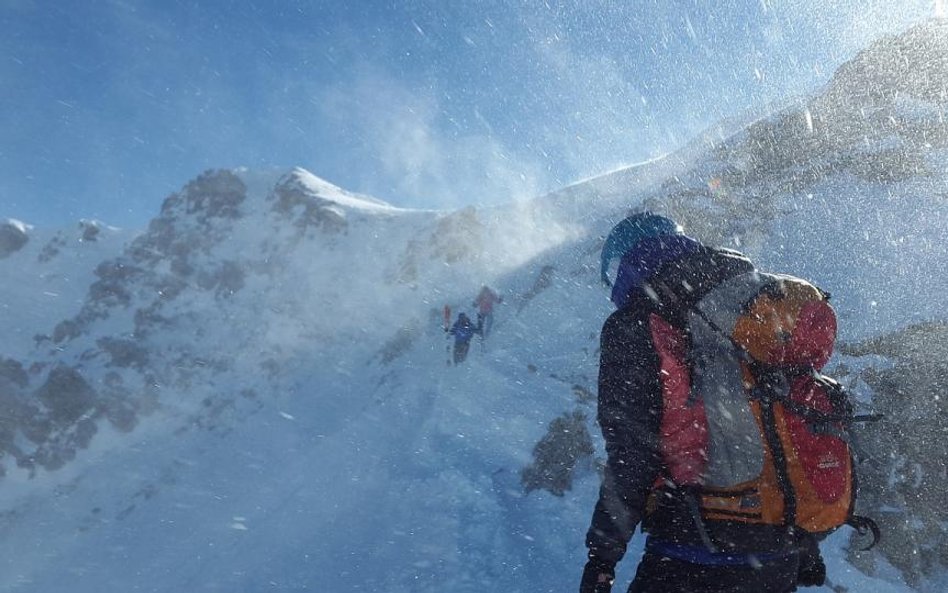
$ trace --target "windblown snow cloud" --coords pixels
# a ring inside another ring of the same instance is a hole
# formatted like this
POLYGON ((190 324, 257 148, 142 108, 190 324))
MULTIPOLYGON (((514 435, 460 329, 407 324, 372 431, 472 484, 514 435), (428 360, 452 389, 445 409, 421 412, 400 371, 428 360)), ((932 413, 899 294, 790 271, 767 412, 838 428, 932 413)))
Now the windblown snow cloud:
POLYGON ((353 80, 329 89, 321 96, 321 115, 335 127, 346 130, 362 144, 356 148, 370 162, 379 165, 362 169, 363 181, 371 193, 398 197, 403 205, 422 204, 427 206, 456 207, 469 203, 496 203, 534 196, 547 185, 546 174, 537 160, 507 145, 492 133, 491 126, 474 107, 469 117, 477 123, 462 126, 441 105, 433 89, 414 89, 383 73, 366 68, 353 80))
POLYGON ((625 2, 495 3, 448 7, 437 1, 359 6, 339 2, 278 4, 162 3, 111 0, 89 4, 77 19, 76 8, 22 0, 0 0, 0 21, 16 34, 0 37, 0 79, 6 83, 0 101, 0 214, 41 223, 92 215, 125 226, 144 223, 178 181, 212 167, 302 166, 340 185, 405 206, 444 208, 473 203, 496 203, 553 190, 622 165, 646 160, 670 151, 721 117, 766 110, 769 102, 818 87, 837 64, 880 35, 945 12, 945 0, 823 2, 818 0, 724 0, 714 3, 625 2))

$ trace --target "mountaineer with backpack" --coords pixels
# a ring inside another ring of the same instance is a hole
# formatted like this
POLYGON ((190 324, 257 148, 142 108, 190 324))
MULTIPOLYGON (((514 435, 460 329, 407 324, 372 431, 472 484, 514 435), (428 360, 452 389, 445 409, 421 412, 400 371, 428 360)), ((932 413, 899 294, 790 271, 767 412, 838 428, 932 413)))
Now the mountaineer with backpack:
POLYGON ((477 310, 477 326, 481 333, 482 338, 486 338, 490 334, 493 323, 493 310, 495 304, 499 304, 503 302, 503 298, 487 286, 484 285, 472 304, 477 310))
POLYGON ((461 312, 453 326, 447 332, 454 337, 453 361, 455 365, 459 364, 465 360, 470 346, 470 342, 474 335, 480 331, 471 321, 465 313, 461 312))
POLYGON ((759 272, 747 258, 734 251, 708 247, 687 236, 673 220, 644 211, 619 222, 605 242, 600 268, 607 286, 610 260, 620 259, 611 297, 617 308, 602 328, 598 414, 608 457, 599 497, 586 540, 589 552, 580 587, 581 593, 609 593, 616 568, 637 525, 641 524, 648 540, 629 593, 783 593, 825 582, 825 570, 817 539, 846 523, 879 536, 875 523, 852 514, 855 497, 854 462, 844 432, 856 418, 841 386, 818 372, 831 355, 837 323, 826 293, 802 279, 759 272))

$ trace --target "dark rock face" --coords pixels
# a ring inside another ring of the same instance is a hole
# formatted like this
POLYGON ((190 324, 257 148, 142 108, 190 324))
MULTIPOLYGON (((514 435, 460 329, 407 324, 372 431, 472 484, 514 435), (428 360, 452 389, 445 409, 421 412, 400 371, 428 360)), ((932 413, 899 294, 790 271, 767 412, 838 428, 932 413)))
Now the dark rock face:
POLYGON ((52 341, 57 344, 70 339, 77 337, 81 334, 82 329, 78 321, 72 319, 68 319, 62 321, 55 326, 52 337, 52 341))
POLYGON ((126 305, 132 300, 128 286, 136 278, 143 274, 143 270, 133 265, 122 257, 99 265, 94 272, 99 279, 91 285, 89 292, 89 299, 101 305, 126 305))
MULTIPOLYGON (((31 393, 27 391, 29 376, 16 361, 3 360, 0 364, 0 423, 0 459, 8 455, 19 467, 26 468, 33 472, 37 469, 55 470, 74 458, 78 450, 87 448, 98 429, 97 421, 106 410, 106 417, 121 429, 120 421, 126 426, 135 425, 135 412, 126 404, 111 407, 126 409, 125 415, 115 419, 117 412, 111 412, 95 390, 76 369, 63 365, 56 366, 49 373, 43 385, 31 393)), ((0 477, 9 466, 0 465, 0 477)))
POLYGON ((168 198, 162 208, 162 214, 169 214, 178 207, 182 209, 183 213, 194 217, 200 222, 205 223, 216 218, 233 219, 239 217, 239 207, 246 198, 246 187, 241 179, 232 172, 223 170, 205 172, 186 186, 181 195, 174 195, 168 198))
POLYGON ((586 417, 582 411, 577 410, 571 413, 566 413, 550 422, 547 434, 537 443, 533 450, 534 460, 532 464, 524 468, 521 473, 521 481, 526 493, 540 489, 546 490, 557 496, 562 496, 572 488, 573 478, 578 465, 585 460, 590 460, 595 451, 586 424, 586 417))
POLYGON ((101 231, 99 224, 93 221, 84 221, 79 222, 79 227, 81 234, 79 239, 83 242, 93 242, 97 241, 101 231))
POLYGON ((880 554, 901 571, 909 584, 916 585, 948 563, 948 537, 943 526, 948 522, 948 509, 945 505, 944 485, 948 477, 948 441, 945 427, 948 421, 948 323, 924 323, 860 343, 840 346, 842 353, 875 361, 881 357, 884 361, 865 368, 858 377, 872 392, 873 409, 884 414, 883 420, 860 427, 857 433, 857 452, 864 461, 859 466, 860 475, 859 512, 875 518, 884 532, 877 549, 869 553, 851 552, 856 565, 870 573, 874 572, 876 554, 880 554))
POLYGON ((64 366, 60 366, 53 369, 49 374, 46 383, 39 388, 35 394, 36 398, 45 404, 49 411, 50 417, 54 424, 61 425, 67 425, 77 420, 93 408, 96 401, 96 393, 77 370, 64 366))
MULTIPOLYGON (((9 455, 19 466, 28 463, 29 455, 21 449, 17 443, 18 434, 27 432, 25 428, 28 424, 28 420, 36 411, 30 408, 21 398, 5 390, 0 387, 0 405, 4 411, 4 415, 0 415, 0 453, 4 456, 9 455)), ((0 477, 5 474, 5 467, 0 464, 0 477)))
MULTIPOLYGON (((20 449, 17 443, 17 437, 25 420, 31 417, 34 412, 30 407, 24 394, 29 378, 27 373, 20 362, 12 359, 0 358, 0 419, 0 458, 7 455, 18 461, 27 459, 27 455, 20 449)), ((5 471, 3 465, 0 465, 0 476, 4 475, 5 471)))
POLYGON ((191 182, 179 193, 173 194, 164 201, 160 215, 151 221, 147 232, 133 242, 127 252, 134 261, 140 263, 154 263, 169 257, 174 268, 180 271, 192 270, 191 254, 208 251, 230 227, 224 223, 240 218, 240 208, 247 196, 247 189, 242 180, 231 171, 207 171, 191 182))
POLYGON ((0 357, 0 386, 4 381, 21 388, 27 386, 29 378, 21 363, 15 360, 0 357))
POLYGON ((198 275, 198 286, 206 290, 215 290, 217 297, 227 297, 241 290, 244 286, 246 274, 237 262, 231 261, 225 261, 211 270, 207 270, 198 275))
POLYGON ((439 218, 430 233, 408 241, 406 246, 399 259, 399 266, 394 278, 398 282, 405 284, 415 284, 420 278, 423 270, 429 268, 432 260, 450 264, 476 261, 481 257, 487 240, 485 236, 486 231, 475 207, 468 207, 439 218))
POLYGON ((122 368, 127 368, 132 367, 143 371, 148 362, 148 352, 134 340, 109 337, 105 337, 97 340, 97 346, 110 355, 111 360, 110 365, 122 368))
POLYGON ((549 264, 543 266, 540 270, 531 289, 520 296, 517 310, 518 314, 537 296, 552 286, 555 275, 555 267, 549 264))
POLYGON ((19 250, 29 242, 29 236, 21 226, 9 221, 0 222, 0 258, 4 258, 19 250))
POLYGON ((412 319, 410 323, 399 329, 395 336, 388 340, 378 352, 377 356, 381 363, 386 365, 391 363, 408 352, 415 342, 421 332, 421 327, 417 319, 412 319))

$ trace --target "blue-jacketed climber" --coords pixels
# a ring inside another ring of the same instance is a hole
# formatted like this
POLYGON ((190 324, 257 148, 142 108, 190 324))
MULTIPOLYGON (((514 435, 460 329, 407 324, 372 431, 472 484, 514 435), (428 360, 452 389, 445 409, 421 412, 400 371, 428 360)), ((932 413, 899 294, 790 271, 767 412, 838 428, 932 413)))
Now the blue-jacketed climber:
POLYGON ((466 314, 462 312, 458 316, 456 321, 449 331, 454 337, 453 361, 455 365, 459 364, 465 360, 469 349, 471 338, 480 331, 472 322, 466 314))

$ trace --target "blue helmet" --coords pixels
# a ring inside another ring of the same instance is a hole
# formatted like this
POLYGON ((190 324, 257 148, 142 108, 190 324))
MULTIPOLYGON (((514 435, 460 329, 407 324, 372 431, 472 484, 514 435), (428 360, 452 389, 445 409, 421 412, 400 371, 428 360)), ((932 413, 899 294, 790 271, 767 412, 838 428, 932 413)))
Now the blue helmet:
POLYGON ((623 255, 636 246, 642 239, 666 235, 675 235, 682 234, 683 230, 675 221, 663 216, 646 211, 633 214, 620 222, 612 229, 607 238, 603 247, 601 257, 601 277, 606 286, 612 285, 608 276, 609 263, 614 259, 621 259, 623 255))

